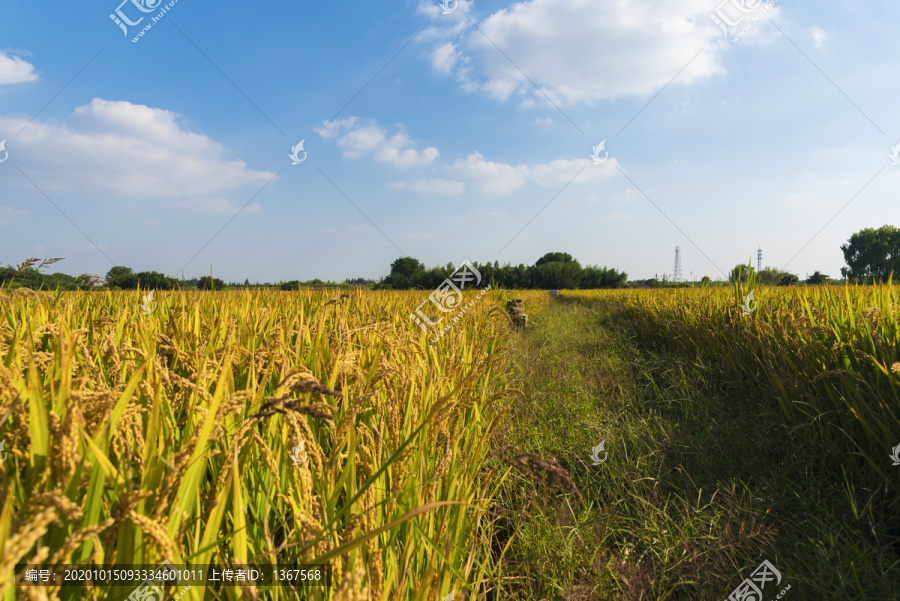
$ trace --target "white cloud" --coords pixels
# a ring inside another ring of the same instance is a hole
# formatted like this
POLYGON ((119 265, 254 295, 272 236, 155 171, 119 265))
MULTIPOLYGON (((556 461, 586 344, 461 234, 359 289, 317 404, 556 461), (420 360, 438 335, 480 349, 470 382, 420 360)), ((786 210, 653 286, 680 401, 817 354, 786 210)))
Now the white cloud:
POLYGON ((826 40, 827 36, 824 30, 816 26, 814 26, 809 29, 810 34, 814 41, 815 48, 819 49, 823 47, 826 40))
POLYGON ((726 37, 729 43, 740 42, 744 43, 764 45, 780 39, 777 29, 763 26, 766 20, 777 19, 781 16, 781 9, 773 4, 758 0, 756 2, 744 1, 739 4, 735 2, 722 2, 716 10, 716 15, 724 21, 729 21, 728 33, 726 37), (742 4, 746 8, 741 8, 742 4))
POLYGON ((0 52, 0 85, 7 84, 13 84, 39 80, 34 70, 34 66, 18 57, 14 56, 10 57, 4 52, 0 52))
MULTIPOLYGON (((495 12, 479 23, 480 32, 466 26, 468 19, 450 27, 439 18, 423 39, 438 39, 443 52, 430 55, 435 70, 443 72, 451 65, 447 38, 457 37, 458 43, 454 48, 453 63, 470 70, 464 80, 476 85, 489 96, 502 101, 514 96, 523 101, 534 99, 543 106, 547 102, 522 73, 536 83, 547 96, 560 105, 586 103, 632 95, 646 95, 656 92, 690 61, 690 65, 679 74, 675 84, 688 84, 724 71, 717 56, 724 45, 720 31, 709 17, 714 7, 706 0, 684 0, 678 3, 660 3, 653 0, 633 0, 626 2, 599 2, 595 0, 526 0, 495 12)), ((420 5, 421 11, 432 15, 437 7, 425 8, 420 5)))
POLYGON ((0 207, 0 226, 6 226, 10 225, 12 221, 25 218, 29 216, 29 212, 24 209, 16 209, 8 206, 0 207))
POLYGON ((405 168, 427 165, 433 162, 439 155, 438 149, 434 147, 428 147, 421 151, 405 147, 411 145, 412 141, 405 132, 400 132, 383 142, 374 154, 374 158, 379 161, 392 162, 396 167, 405 168))
POLYGON ((475 152, 468 155, 465 160, 457 160, 451 168, 453 172, 462 177, 472 179, 478 182, 480 188, 483 192, 496 193, 506 193, 520 188, 526 181, 528 167, 523 165, 515 167, 511 165, 486 161, 481 153, 475 152))
POLYGON ((536 117, 535 119, 535 123, 546 126, 551 126, 555 124, 554 120, 551 118, 541 119, 543 118, 536 117))
POLYGON ((465 189, 465 183, 460 181, 436 178, 437 179, 423 179, 414 181, 409 184, 410 189, 420 192, 426 193, 450 195, 457 195, 463 193, 465 189))
POLYGON ((472 27, 467 17, 471 15, 474 0, 460 0, 456 2, 451 2, 451 6, 456 3, 456 8, 449 15, 444 15, 440 3, 435 0, 420 0, 416 11, 433 19, 432 24, 419 35, 419 39, 424 40, 439 38, 445 38, 458 35, 463 31, 472 27))
POLYGON ((488 161, 478 152, 470 153, 464 160, 457 160, 449 169, 459 177, 474 180, 482 191, 488 193, 507 193, 522 187, 526 182, 531 181, 542 186, 555 186, 560 187, 568 182, 583 183, 611 175, 615 171, 616 159, 610 159, 600 165, 594 165, 590 159, 579 159, 571 160, 561 159, 542 164, 516 166, 488 161))
POLYGON ((367 124, 356 127, 358 121, 355 116, 335 123, 334 127, 328 126, 325 137, 336 137, 341 130, 349 130, 337 140, 337 144, 344 149, 343 156, 356 159, 369 154, 377 161, 390 162, 400 168, 406 168, 427 165, 433 162, 440 154, 436 147, 428 147, 420 151, 412 147, 414 142, 403 129, 389 138, 386 130, 382 128, 373 120, 369 120, 367 124))
MULTIPOLYGON (((181 129, 176 122, 177 113, 122 101, 106 101, 95 97, 90 105, 78 107, 66 122, 32 121, 16 138, 15 150, 9 152, 38 185, 47 190, 80 190, 113 192, 119 194, 149 194, 165 196, 205 195, 242 185, 262 186, 273 177, 274 173, 249 170, 242 160, 222 160, 223 147, 206 136, 181 129)), ((0 130, 20 130, 27 121, 18 117, 0 117, 0 130)))
POLYGON ((376 126, 368 126, 359 128, 348 133, 338 140, 338 145, 346 148, 344 155, 350 158, 359 158, 363 153, 373 151, 381 146, 386 141, 386 136, 383 129, 376 126))
POLYGON ((438 71, 445 74, 450 73, 456 64, 458 59, 458 54, 455 44, 448 42, 434 49, 431 54, 432 66, 438 71))
POLYGON ((552 161, 548 163, 536 165, 529 169, 529 177, 541 186, 559 186, 568 182, 583 183, 611 175, 615 168, 615 159, 608 160, 596 166, 591 159, 583 159, 567 160, 561 159, 552 161))
POLYGON ((356 117, 349 117, 344 119, 335 121, 323 122, 323 127, 316 133, 325 138, 334 138, 339 134, 341 130, 347 130, 353 127, 359 119, 356 117))

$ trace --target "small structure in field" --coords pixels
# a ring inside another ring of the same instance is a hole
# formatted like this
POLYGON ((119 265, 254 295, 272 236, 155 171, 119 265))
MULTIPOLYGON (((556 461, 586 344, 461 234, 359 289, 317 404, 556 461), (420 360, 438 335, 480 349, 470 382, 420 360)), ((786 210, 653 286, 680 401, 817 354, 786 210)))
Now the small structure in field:
POLYGON ((551 297, 554 297, 558 296, 558 290, 550 290, 549 293, 551 297))
POLYGON ((522 299, 516 299, 507 301, 507 311, 513 323, 517 329, 521 328, 524 329, 527 327, 528 317, 524 312, 523 303, 522 299))

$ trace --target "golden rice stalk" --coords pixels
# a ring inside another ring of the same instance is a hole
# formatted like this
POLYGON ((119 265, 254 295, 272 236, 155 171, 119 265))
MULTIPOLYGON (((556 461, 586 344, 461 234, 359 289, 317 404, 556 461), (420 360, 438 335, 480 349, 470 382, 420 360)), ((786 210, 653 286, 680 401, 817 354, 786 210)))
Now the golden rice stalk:
POLYGON ((81 528, 68 536, 62 547, 56 551, 50 561, 52 565, 68 562, 73 552, 86 541, 91 540, 95 541, 93 547, 96 554, 103 547, 95 537, 100 533, 113 526, 115 522, 114 518, 109 518, 95 526, 90 526, 81 528))
POLYGON ((162 556, 173 562, 182 557, 182 553, 179 551, 177 543, 169 538, 166 528, 158 522, 131 510, 128 516, 159 548, 162 552, 162 556))

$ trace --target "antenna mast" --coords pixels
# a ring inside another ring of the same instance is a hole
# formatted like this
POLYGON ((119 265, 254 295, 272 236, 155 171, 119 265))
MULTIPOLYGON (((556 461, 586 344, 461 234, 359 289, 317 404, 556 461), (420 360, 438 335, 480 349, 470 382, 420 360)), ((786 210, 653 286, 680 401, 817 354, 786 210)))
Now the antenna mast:
POLYGON ((681 255, 679 246, 676 246, 675 253, 675 260, 673 278, 673 282, 679 282, 683 280, 681 255))

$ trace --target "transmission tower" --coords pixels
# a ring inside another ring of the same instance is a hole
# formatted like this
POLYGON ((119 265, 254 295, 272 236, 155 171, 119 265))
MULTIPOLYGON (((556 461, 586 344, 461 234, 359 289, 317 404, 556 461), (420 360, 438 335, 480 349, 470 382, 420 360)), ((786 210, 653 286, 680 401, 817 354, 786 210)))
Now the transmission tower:
POLYGON ((675 254, 675 260, 673 278, 673 282, 678 282, 682 281, 683 277, 682 272, 682 263, 681 258, 680 247, 676 245, 675 254))
POLYGON ((758 262, 757 272, 761 271, 762 253, 762 251, 761 246, 758 250, 757 256, 758 262))

